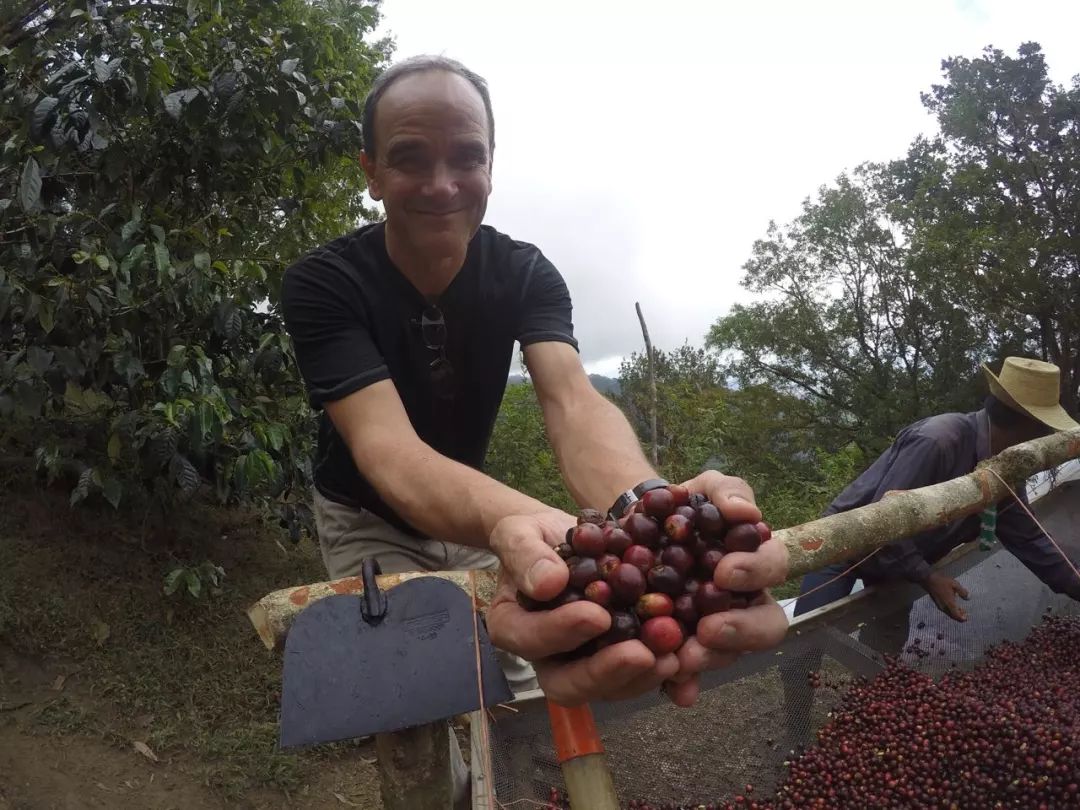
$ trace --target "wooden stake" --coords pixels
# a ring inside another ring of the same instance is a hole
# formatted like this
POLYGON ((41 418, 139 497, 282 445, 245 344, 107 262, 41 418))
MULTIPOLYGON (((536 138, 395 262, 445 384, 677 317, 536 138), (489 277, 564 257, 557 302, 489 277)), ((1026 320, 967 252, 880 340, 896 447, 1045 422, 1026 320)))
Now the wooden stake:
POLYGON ((641 327, 646 349, 648 361, 648 368, 651 396, 651 418, 652 462, 654 469, 658 464, 658 448, 657 415, 658 403, 653 350, 646 324, 640 304, 636 302, 635 307, 641 327))
POLYGON ((383 810, 447 810, 454 807, 449 733, 453 733, 446 722, 437 722, 399 731, 374 735, 383 810))

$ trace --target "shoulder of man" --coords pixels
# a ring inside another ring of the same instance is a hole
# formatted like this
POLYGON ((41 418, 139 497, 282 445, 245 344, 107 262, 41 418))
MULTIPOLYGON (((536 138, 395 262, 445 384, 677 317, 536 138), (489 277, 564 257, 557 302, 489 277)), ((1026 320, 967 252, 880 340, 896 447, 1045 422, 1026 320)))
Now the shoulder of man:
POLYGON ((972 440, 977 427, 972 418, 972 414, 954 413, 945 413, 931 416, 918 421, 905 428, 897 437, 897 443, 908 445, 919 445, 926 451, 935 451, 945 458, 952 458, 961 447, 972 440))
POLYGON ((539 247, 533 243, 516 238, 501 231, 490 225, 481 225, 476 237, 480 242, 487 259, 499 262, 509 261, 518 265, 531 263, 543 255, 539 247))
POLYGON ((364 225, 350 232, 307 251, 287 266, 285 273, 289 275, 315 270, 328 264, 344 267, 355 266, 358 260, 369 257, 374 260, 378 258, 379 246, 375 240, 370 238, 384 223, 377 222, 364 225))

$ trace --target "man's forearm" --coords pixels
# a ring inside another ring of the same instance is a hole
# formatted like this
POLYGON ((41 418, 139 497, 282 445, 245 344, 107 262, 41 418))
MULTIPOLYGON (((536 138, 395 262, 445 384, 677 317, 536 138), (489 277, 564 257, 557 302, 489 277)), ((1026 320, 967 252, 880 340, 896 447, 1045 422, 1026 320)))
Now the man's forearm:
POLYGON ((533 514, 552 510, 549 506, 509 487, 470 467, 443 456, 426 444, 418 443, 392 451, 376 464, 365 465, 365 475, 385 502, 409 523, 432 538, 487 549, 490 536, 499 520, 510 515, 533 514))
POLYGON ((553 408, 547 420, 549 436, 566 484, 579 506, 607 510, 620 493, 657 474, 643 453, 638 439, 623 413, 611 402, 598 393, 586 398, 574 408, 553 408))

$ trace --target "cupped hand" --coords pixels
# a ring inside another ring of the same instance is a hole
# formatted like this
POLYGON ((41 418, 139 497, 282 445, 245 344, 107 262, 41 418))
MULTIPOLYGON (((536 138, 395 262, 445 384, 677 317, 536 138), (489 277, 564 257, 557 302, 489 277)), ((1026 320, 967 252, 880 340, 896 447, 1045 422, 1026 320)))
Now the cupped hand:
MULTIPOLYGON (((718 588, 742 592, 763 591, 746 608, 721 612, 704 617, 698 623, 696 632, 677 652, 680 670, 665 685, 665 691, 673 702, 681 706, 692 706, 699 696, 699 673, 730 666, 742 653, 772 648, 782 641, 788 629, 788 618, 766 589, 784 583, 788 577, 789 560, 786 548, 781 543, 770 540, 753 552, 734 552, 725 555, 715 569, 713 579, 718 588)), ((741 479, 714 471, 707 471, 684 484, 690 491, 704 494, 716 505, 728 524, 760 521, 762 516, 749 485, 741 479)))
POLYGON ((674 654, 658 658, 638 640, 613 644, 588 657, 572 661, 558 660, 557 655, 572 651, 609 630, 611 618, 606 609, 584 599, 551 610, 527 611, 517 601, 517 590, 538 601, 551 600, 567 586, 569 571, 554 550, 577 520, 571 516, 553 509, 550 513, 508 517, 499 522, 490 539, 491 549, 502 561, 496 592, 487 614, 487 627, 493 644, 532 662, 540 685, 548 699, 567 707, 598 700, 621 700, 654 690, 678 672, 679 662, 674 654))

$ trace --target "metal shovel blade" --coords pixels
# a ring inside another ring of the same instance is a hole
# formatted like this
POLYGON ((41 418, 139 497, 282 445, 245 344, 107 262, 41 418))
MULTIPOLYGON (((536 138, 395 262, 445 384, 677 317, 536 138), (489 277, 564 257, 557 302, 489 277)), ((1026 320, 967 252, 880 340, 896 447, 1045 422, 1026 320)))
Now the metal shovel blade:
POLYGON ((495 656, 484 622, 477 620, 474 629, 473 604, 468 595, 453 583, 433 577, 412 579, 382 593, 367 575, 364 595, 333 595, 314 602, 295 619, 285 643, 279 743, 281 748, 337 741, 421 725, 479 709, 475 632, 479 630, 484 703, 491 706, 514 697, 495 656))

